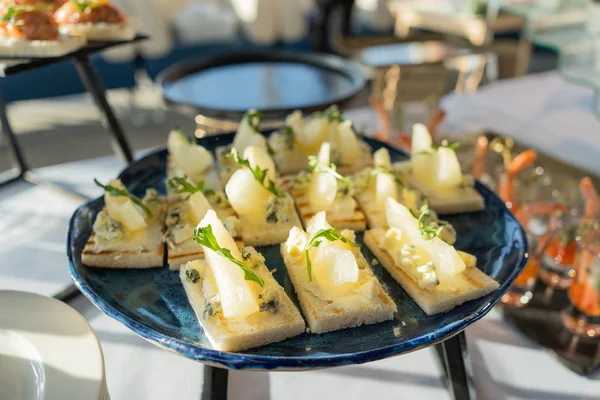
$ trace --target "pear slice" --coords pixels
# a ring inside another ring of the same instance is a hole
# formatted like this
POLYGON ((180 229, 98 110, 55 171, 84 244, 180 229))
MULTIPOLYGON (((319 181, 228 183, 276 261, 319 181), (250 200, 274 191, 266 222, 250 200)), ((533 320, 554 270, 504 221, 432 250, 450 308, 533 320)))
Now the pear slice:
POLYGON ((447 244, 437 237, 427 241, 422 235, 418 227, 418 222, 411 214, 407 208, 396 201, 392 199, 388 198, 386 206, 386 214, 389 226, 393 228, 398 228, 402 233, 408 237, 409 242, 421 250, 426 252, 433 262, 439 279, 442 284, 452 279, 455 275, 464 271, 466 267, 464 262, 459 255, 453 246, 447 244))
POLYGON ((305 127, 306 125, 303 116, 302 111, 297 110, 287 116, 285 120, 285 125, 290 127, 295 132, 296 136, 300 136, 304 134, 305 127))
MULTIPOLYGON (((105 192, 104 198, 107 211, 109 216, 116 221, 121 223, 127 231, 134 232, 143 229, 147 227, 144 211, 134 203, 128 197, 122 196, 114 196, 107 192, 105 192)), ((123 184, 118 180, 111 180, 108 184, 120 189, 124 188, 123 184)))
POLYGON ((346 165, 350 165, 355 163, 360 159, 362 151, 360 143, 357 136, 352 127, 352 123, 350 120, 346 120, 338 124, 335 147, 340 156, 341 164, 346 165))
POLYGON ((200 191, 191 195, 188 200, 187 203, 188 208, 193 225, 197 225, 204 217, 208 211, 212 209, 210 204, 203 193, 200 191))
MULTIPOLYGON (((335 201, 337 193, 337 179, 329 173, 325 172, 313 172, 308 190, 308 198, 311 208, 318 211, 329 210, 335 201)), ((329 165, 330 155, 330 144, 326 142, 322 144, 317 157, 320 164, 325 165, 329 165)))
POLYGON ((328 222, 326 218, 327 216, 325 211, 319 212, 309 220, 306 226, 306 230, 309 237, 313 236, 318 232, 322 230, 327 230, 333 228, 328 222))
POLYGON ((188 138, 178 131, 175 130, 170 132, 168 139, 168 148, 173 164, 189 176, 197 177, 203 173, 213 163, 213 159, 211 153, 203 147, 194 143, 190 143, 188 138))
POLYGON ((267 179, 271 180, 275 182, 276 178, 276 173, 275 166, 274 162, 265 149, 258 147, 252 146, 248 146, 244 152, 243 157, 248 160, 252 168, 255 168, 257 165, 261 170, 267 169, 267 179))
POLYGON ((308 154, 313 154, 317 152, 324 141, 327 140, 328 132, 328 122, 326 118, 317 117, 311 119, 306 125, 303 132, 296 136, 296 143, 301 151, 303 151, 308 154))
MULTIPOLYGON (((396 200, 398 199, 398 191, 394 176, 381 172, 376 175, 375 188, 377 206, 382 209, 384 209, 386 205, 386 201, 389 196, 396 200)), ((385 148, 381 148, 374 153, 374 163, 376 168, 384 168, 388 170, 392 170, 392 166, 389 151, 385 148)))
POLYGON ((411 154, 412 168, 417 179, 425 185, 430 187, 435 185, 436 159, 434 150, 432 147, 432 139, 426 127, 422 124, 415 124, 413 127, 411 154))
POLYGON ((267 141, 265 137, 260 133, 255 131, 250 124, 248 115, 256 111, 254 110, 249 110, 247 114, 243 118, 238 129, 234 138, 232 146, 237 150, 239 154, 243 154, 246 148, 250 146, 260 147, 266 150, 267 148, 267 141))
MULTIPOLYGON (((244 271, 237 265, 228 259, 208 248, 202 245, 208 265, 214 278, 221 303, 224 318, 243 318, 251 315, 259 311, 259 307, 257 299, 257 283, 250 281, 246 281, 244 271)), ((229 234, 213 210, 210 210, 197 227, 201 228, 210 225, 216 240, 220 247, 228 249, 233 257, 238 260, 242 260, 240 252, 233 239, 229 234)))
POLYGON ((437 187, 441 189, 450 189, 458 187, 462 183, 463 179, 462 171, 456 153, 453 149, 446 147, 440 147, 437 152, 436 157, 437 159, 435 163, 435 176, 437 183, 437 187))
POLYGON ((225 187, 225 192, 230 203, 237 214, 242 215, 261 215, 267 213, 265 207, 269 198, 272 194, 262 186, 255 178, 252 172, 246 168, 240 168, 234 172, 225 187))
POLYGON ((351 250, 338 248, 325 240, 320 246, 315 249, 311 258, 313 277, 320 287, 324 288, 330 294, 334 296, 343 295, 347 293, 355 286, 359 276, 359 271, 356 259, 351 250))
POLYGON ((390 169, 391 171, 392 167, 391 158, 388 149, 384 147, 383 147, 373 153, 374 163, 375 167, 390 169))

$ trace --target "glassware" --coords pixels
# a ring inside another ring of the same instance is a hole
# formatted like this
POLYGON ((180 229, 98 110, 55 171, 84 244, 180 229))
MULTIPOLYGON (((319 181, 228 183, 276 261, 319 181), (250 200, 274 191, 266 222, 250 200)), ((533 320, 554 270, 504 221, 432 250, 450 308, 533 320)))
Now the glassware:
POLYGON ((583 221, 579 228, 580 235, 577 241, 577 252, 575 264, 575 271, 573 281, 568 291, 570 304, 561 314, 562 322, 569 331, 578 337, 600 338, 600 221, 596 219, 588 219, 583 221))

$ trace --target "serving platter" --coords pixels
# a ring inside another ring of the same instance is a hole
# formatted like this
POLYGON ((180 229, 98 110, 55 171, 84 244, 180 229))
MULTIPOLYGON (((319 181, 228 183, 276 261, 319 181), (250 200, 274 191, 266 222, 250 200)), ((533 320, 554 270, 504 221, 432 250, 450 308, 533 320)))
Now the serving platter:
MULTIPOLYGON (((392 321, 319 335, 304 334, 285 341, 237 353, 223 352, 212 349, 189 305, 177 273, 169 271, 167 267, 144 270, 117 270, 90 268, 81 263, 81 253, 91 231, 94 220, 104 203, 102 198, 90 201, 76 210, 70 222, 67 247, 71 275, 76 285, 87 298, 108 315, 120 321, 137 334, 155 344, 189 358, 214 366, 231 369, 302 370, 363 363, 401 354, 438 343, 455 335, 490 311, 524 266, 528 256, 525 235, 515 218, 489 189, 478 183, 475 188, 485 197, 486 211, 444 217, 454 226, 458 233, 457 248, 475 254, 479 260, 478 267, 500 283, 500 288, 495 292, 457 307, 449 312, 428 317, 379 264, 373 265, 374 272, 399 307, 392 321)), ((154 188, 164 193, 167 150, 163 149, 154 152, 135 162, 123 171, 119 177, 134 194, 142 195, 146 188, 154 188)), ((277 246, 259 247, 275 277, 297 305, 298 303, 277 246)), ((230 144, 233 139, 232 133, 198 139, 198 143, 214 152, 216 147, 230 144)), ((381 147, 387 147, 394 162, 406 159, 405 154, 382 142, 364 138, 374 151, 381 147)), ((370 263, 374 258, 365 246, 361 249, 370 263)), ((362 235, 357 235, 358 242, 362 242, 362 235)))

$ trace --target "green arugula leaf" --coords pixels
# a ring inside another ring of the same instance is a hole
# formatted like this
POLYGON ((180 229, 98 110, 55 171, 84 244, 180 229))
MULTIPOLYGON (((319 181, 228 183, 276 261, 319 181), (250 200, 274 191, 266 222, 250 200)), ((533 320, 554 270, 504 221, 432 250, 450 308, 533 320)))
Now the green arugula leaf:
POLYGON ((453 150, 455 150, 460 146, 460 142, 458 141, 451 143, 446 139, 445 139, 443 140, 442 141, 440 145, 438 145, 432 144, 432 148, 435 150, 437 150, 441 147, 449 148, 453 150))
POLYGON ((249 111, 246 115, 247 121, 249 125, 255 132, 260 134, 260 121, 263 116, 263 113, 255 110, 251 111, 249 111))
POLYGON ((76 7, 78 11, 78 12, 82 13, 83 12, 88 8, 95 8, 100 6, 101 2, 97 1, 83 0, 70 0, 76 7))
POLYGON ((443 220, 436 220, 433 215, 428 205, 427 201, 425 201, 419 210, 419 216, 411 209, 408 210, 414 218, 418 220, 418 226, 421 233, 423 237, 427 240, 431 240, 439 235, 442 230, 443 230, 445 225, 448 225, 448 222, 443 220))
POLYGON ((176 192, 180 194, 187 193, 191 195, 197 192, 201 192, 207 196, 216 194, 215 191, 210 189, 204 189, 204 181, 200 180, 195 186, 188 181, 188 177, 184 175, 183 177, 174 177, 170 178, 167 182, 170 187, 176 190, 176 192))
POLYGON ((322 243, 324 239, 330 242, 333 242, 339 240, 345 243, 350 243, 354 246, 357 247, 361 246, 358 243, 351 241, 342 235, 340 232, 333 228, 329 229, 323 229, 317 232, 308 242, 305 249, 306 262, 309 281, 312 281, 312 263, 310 259, 309 252, 310 249, 319 247, 322 243))
POLYGON ((343 120, 343 116, 341 112, 337 106, 333 105, 327 109, 323 112, 315 113, 314 116, 316 117, 325 118, 330 122, 342 122, 343 120))
POLYGON ((102 188, 108 193, 113 196, 118 197, 125 197, 129 198, 132 202, 142 208, 148 216, 152 217, 152 213, 148 206, 145 205, 141 199, 136 196, 132 194, 125 188, 123 189, 117 188, 111 185, 104 185, 94 178, 94 183, 98 186, 102 188))
POLYGON ((368 176, 367 179, 367 185, 369 184, 372 177, 380 173, 384 173, 392 176, 397 184, 404 186, 404 183, 398 178, 397 173, 393 170, 388 168, 382 167, 376 167, 370 171, 368 176))
POLYGON ((328 173, 335 177, 338 181, 348 181, 348 178, 343 176, 337 172, 337 167, 332 163, 328 166, 324 165, 320 162, 316 156, 309 156, 308 158, 309 164, 309 168, 311 172, 315 172, 322 173, 320 172, 328 173))
POLYGON ((253 281, 263 288, 264 282, 251 268, 241 261, 234 258, 232 255, 230 250, 225 248, 220 247, 213 232, 211 224, 201 228, 195 228, 194 233, 193 240, 197 243, 208 248, 224 258, 226 258, 241 268, 245 274, 244 279, 248 281, 253 281))
POLYGON ((248 168, 253 174, 256 180, 267 190, 273 194, 278 197, 285 197, 285 193, 284 193, 278 189, 274 181, 269 179, 265 184, 265 180, 267 175, 268 169, 262 169, 258 166, 252 168, 249 161, 239 156, 237 151, 234 147, 230 153, 236 163, 243 167, 248 168))
POLYGON ((2 21, 7 22, 14 25, 19 25, 23 23, 23 21, 17 17, 19 14, 30 11, 46 11, 51 9, 51 5, 44 5, 46 4, 38 5, 28 5, 16 6, 13 4, 7 8, 3 17, 2 16, 2 21))
POLYGON ((295 139, 295 135, 296 135, 292 127, 286 125, 285 127, 284 125, 282 132, 284 136, 284 141, 288 149, 293 150, 294 146, 295 139))

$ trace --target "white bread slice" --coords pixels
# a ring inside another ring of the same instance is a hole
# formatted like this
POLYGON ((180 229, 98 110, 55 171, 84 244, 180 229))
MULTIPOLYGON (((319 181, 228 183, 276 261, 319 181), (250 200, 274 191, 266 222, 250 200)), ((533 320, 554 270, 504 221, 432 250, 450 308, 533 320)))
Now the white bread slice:
POLYGON ((257 221, 257 218, 249 218, 244 216, 240 216, 242 236, 243 241, 246 245, 253 246, 263 246, 277 244, 285 242, 288 236, 289 232, 294 226, 301 228, 302 224, 294 206, 294 202, 290 195, 286 193, 286 197, 290 204, 287 214, 287 222, 270 223, 265 220, 257 221))
MULTIPOLYGON (((262 289, 267 291, 277 302, 276 312, 262 311, 245 318, 234 318, 226 319, 220 314, 205 317, 206 301, 201 280, 194 283, 187 278, 187 272, 193 264, 185 264, 180 271, 180 277, 188 299, 206 336, 214 348, 221 351, 230 351, 234 352, 281 341, 299 335, 305 331, 305 323, 297 309, 285 291, 272 276, 267 267, 262 263, 253 268, 255 272, 266 283, 262 289)), ((200 260, 202 264, 206 267, 206 261, 200 260)))
POLYGON ((61 35, 57 40, 23 40, 8 38, 0 38, 0 57, 17 57, 30 58, 53 57, 59 57, 73 52, 85 46, 86 44, 86 37, 61 35))
MULTIPOLYGON (((92 232, 82 252, 82 263, 90 267, 115 268, 145 268, 162 267, 164 264, 165 246, 164 241, 164 220, 166 205, 166 201, 160 213, 150 220, 144 231, 135 233, 125 232, 125 236, 121 239, 111 241, 110 245, 100 243, 96 236, 95 232, 92 232)), ((102 214, 107 212, 104 207, 96 218, 100 218, 102 214)))
MULTIPOLYGON (((201 176, 187 176, 194 184, 202 180, 204 181, 204 188, 209 189, 216 191, 220 191, 224 190, 220 180, 213 160, 213 165, 208 167, 201 176)), ((171 159, 171 155, 167 155, 167 179, 178 176, 183 176, 187 174, 175 167, 171 159)), ((174 194, 173 188, 166 184, 167 192, 169 194, 174 194)))
MULTIPOLYGON (((295 178, 294 176, 286 176, 279 179, 280 186, 289 192, 294 199, 301 219, 305 227, 309 220, 313 218, 316 213, 322 210, 313 210, 309 203, 308 197, 302 190, 295 187, 293 183, 295 178)), ((339 230, 346 229, 357 231, 362 231, 366 229, 366 219, 357 202, 356 204, 353 215, 349 217, 347 216, 341 216, 337 213, 329 211, 327 213, 327 220, 332 227, 339 230)))
MULTIPOLYGON (((174 271, 179 270, 181 265, 189 261, 204 258, 204 253, 201 245, 195 242, 191 238, 179 243, 175 243, 173 233, 175 226, 179 224, 189 224, 191 229, 195 229, 195 225, 187 219, 187 212, 185 212, 185 201, 178 196, 170 198, 166 221, 166 232, 165 236, 168 253, 167 259, 170 270, 174 271), (180 215, 181 218, 172 218, 176 214, 180 215)), ((223 221, 228 217, 236 217, 234 210, 228 203, 223 205, 216 202, 214 196, 208 196, 207 198, 212 207, 221 221, 223 221)), ((240 232, 234 239, 240 248, 243 244, 240 232)))
POLYGON ((454 289, 442 291, 438 289, 430 290, 422 289, 412 278, 396 265, 393 259, 381 245, 381 240, 385 234, 385 230, 378 228, 364 232, 364 243, 392 276, 421 308, 428 316, 448 311, 461 304, 488 294, 498 289, 499 284, 476 267, 468 267, 461 274, 454 289))
POLYGON ((122 41, 131 40, 136 37, 137 31, 135 24, 128 22, 120 24, 108 23, 102 22, 98 23, 63 24, 59 25, 59 31, 64 34, 79 36, 87 38, 90 41, 122 41))
POLYGON ((318 334, 391 320, 397 309, 396 305, 378 281, 359 249, 354 250, 360 270, 357 286, 365 291, 350 294, 341 298, 323 298, 314 282, 309 281, 308 277, 305 256, 293 257, 286 250, 286 245, 282 242, 281 253, 304 315, 308 323, 311 332, 318 334))
POLYGON ((441 197, 430 190, 424 185, 418 181, 412 174, 409 180, 409 185, 423 194, 427 200, 430 208, 440 214, 452 214, 481 211, 485 209, 485 202, 482 196, 472 187, 466 187, 462 188, 450 197, 441 197))

